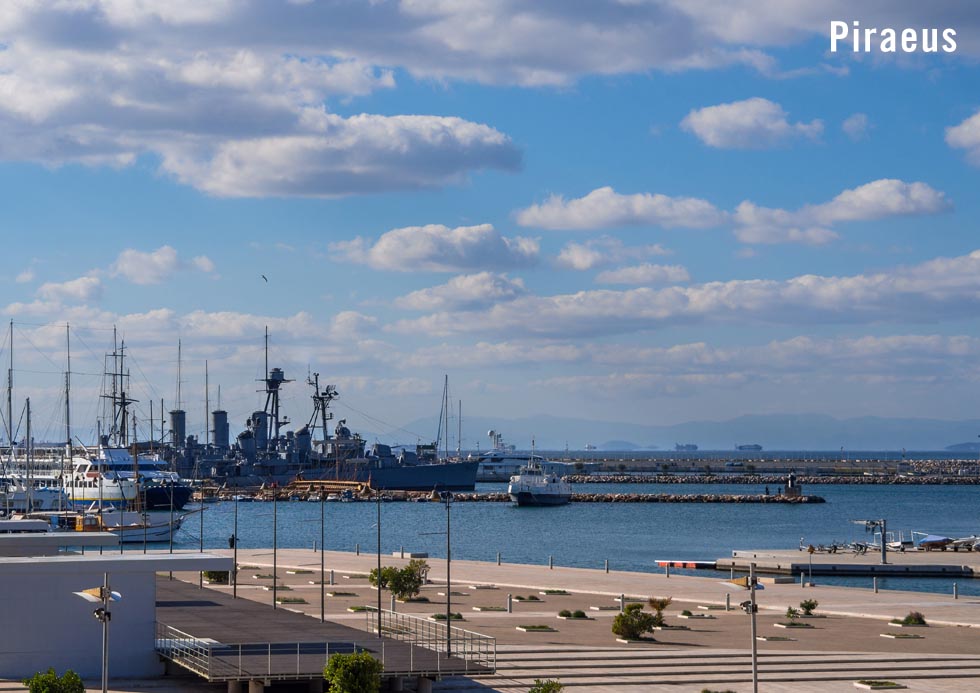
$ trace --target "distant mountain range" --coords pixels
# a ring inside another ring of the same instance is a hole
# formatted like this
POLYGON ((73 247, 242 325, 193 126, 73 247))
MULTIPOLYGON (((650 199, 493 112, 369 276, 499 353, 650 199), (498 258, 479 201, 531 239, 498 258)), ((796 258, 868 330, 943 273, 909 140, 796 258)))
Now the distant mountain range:
MULTIPOLYGON (((702 450, 732 450, 738 444, 758 444, 767 450, 840 450, 940 450, 958 444, 964 452, 980 450, 980 445, 971 442, 980 434, 980 419, 954 421, 934 419, 868 417, 842 419, 820 414, 746 415, 723 421, 695 421, 671 425, 648 425, 599 421, 541 415, 518 419, 475 417, 466 417, 463 421, 463 447, 487 449, 491 444, 486 433, 491 429, 502 433, 504 441, 521 449, 530 449, 533 436, 537 448, 544 450, 583 450, 590 444, 601 450, 673 450, 675 443, 695 443, 702 450)), ((438 422, 434 416, 405 423, 406 430, 435 432, 438 422)), ((451 448, 455 448, 455 425, 451 432, 451 448)))

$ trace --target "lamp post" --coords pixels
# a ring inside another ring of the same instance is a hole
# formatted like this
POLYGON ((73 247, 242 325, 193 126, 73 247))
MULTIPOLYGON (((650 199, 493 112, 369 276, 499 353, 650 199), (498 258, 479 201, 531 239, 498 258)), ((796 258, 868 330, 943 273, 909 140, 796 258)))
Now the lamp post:
POLYGON ((451 623, 452 619, 451 604, 451 511, 452 492, 446 491, 442 494, 445 500, 446 516, 446 562, 447 568, 446 591, 446 651, 447 657, 451 655, 451 623))
POLYGON ((102 586, 87 589, 74 593, 87 601, 101 605, 93 611, 93 615, 102 625, 102 693, 107 693, 108 689, 108 624, 111 619, 111 613, 108 608, 110 601, 121 601, 121 596, 118 592, 114 592, 110 589, 108 573, 104 573, 104 580, 102 586))
POLYGON ((272 580, 273 590, 273 608, 277 610, 277 520, 277 488, 273 486, 273 575, 272 580))
POLYGON ((378 591, 377 598, 378 632, 380 638, 382 631, 381 619, 382 617, 381 611, 382 601, 382 578, 381 555, 381 499, 380 488, 376 492, 377 518, 377 591, 378 591))
POLYGON ((320 611, 321 623, 325 622, 325 564, 324 553, 325 547, 324 543, 325 537, 325 514, 324 491, 321 486, 320 493, 320 559, 321 575, 320 573, 321 598, 320 611))
POLYGON ((880 531, 881 543, 880 550, 881 554, 880 565, 887 565, 887 550, 886 533, 887 523, 885 519, 878 519, 876 520, 857 520, 851 521, 855 524, 864 524, 866 531, 872 531, 877 527, 880 531))
POLYGON ((233 569, 231 574, 233 581, 233 598, 237 598, 237 581, 238 563, 237 559, 238 543, 238 510, 239 496, 236 494, 234 498, 234 517, 233 532, 232 536, 233 540, 232 544, 233 554, 233 569))

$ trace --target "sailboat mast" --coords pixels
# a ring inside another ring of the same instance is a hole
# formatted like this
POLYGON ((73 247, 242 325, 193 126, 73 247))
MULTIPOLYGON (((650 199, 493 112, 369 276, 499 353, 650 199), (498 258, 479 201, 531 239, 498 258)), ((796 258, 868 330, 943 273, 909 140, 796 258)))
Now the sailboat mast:
POLYGON ((461 460, 461 423, 462 419, 461 412, 461 398, 458 402, 457 419, 457 459, 461 460))
POLYGON ((71 430, 70 387, 71 360, 70 343, 70 326, 66 322, 66 362, 65 385, 65 410, 66 444, 66 453, 70 465, 73 455, 72 437, 71 430))
POLYGON ((25 485, 26 495, 26 509, 28 513, 32 511, 32 500, 33 482, 32 478, 31 421, 30 397, 26 398, 26 458, 27 480, 25 485))
POLYGON ((445 450, 445 458, 448 462, 449 454, 449 441, 448 437, 449 425, 449 409, 448 386, 448 375, 444 375, 444 390, 443 397, 446 414, 444 418, 445 436, 444 448, 445 450))
MULTIPOLYGON (((13 430, 12 404, 13 382, 13 320, 11 320, 9 326, 9 363, 7 385, 7 434, 10 453, 10 457, 11 465, 13 462, 14 451, 13 430)), ((6 467, 3 474, 6 474, 6 467)))
POLYGON ((209 361, 205 360, 205 408, 204 412, 205 424, 205 443, 207 447, 210 442, 209 434, 210 432, 208 421, 209 407, 209 385, 208 362, 209 361))

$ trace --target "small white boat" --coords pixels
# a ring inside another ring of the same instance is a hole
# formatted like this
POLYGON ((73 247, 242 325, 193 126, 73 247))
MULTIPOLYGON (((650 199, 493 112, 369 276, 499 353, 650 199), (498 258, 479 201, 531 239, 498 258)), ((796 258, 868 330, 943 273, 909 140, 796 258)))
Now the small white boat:
POLYGON ((553 473, 545 473, 536 465, 530 464, 518 474, 511 477, 508 487, 508 493, 511 499, 519 506, 555 506, 569 503, 572 495, 571 485, 553 473))

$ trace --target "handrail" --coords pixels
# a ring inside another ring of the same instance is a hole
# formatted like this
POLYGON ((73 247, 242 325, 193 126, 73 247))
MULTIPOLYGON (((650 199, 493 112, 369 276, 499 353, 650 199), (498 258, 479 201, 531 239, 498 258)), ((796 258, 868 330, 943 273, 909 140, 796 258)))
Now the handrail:
POLYGON ((366 617, 365 628, 370 633, 412 644, 411 661, 414 667, 414 649, 418 647, 437 653, 437 669, 441 671, 444 658, 448 656, 464 662, 464 672, 496 673, 496 643, 495 638, 444 623, 393 611, 372 609, 365 612, 366 617))

